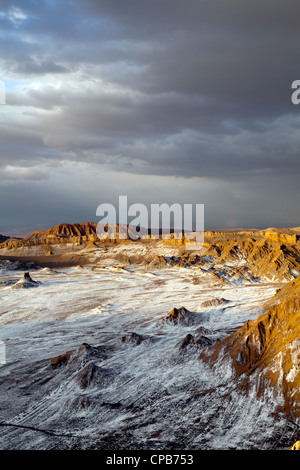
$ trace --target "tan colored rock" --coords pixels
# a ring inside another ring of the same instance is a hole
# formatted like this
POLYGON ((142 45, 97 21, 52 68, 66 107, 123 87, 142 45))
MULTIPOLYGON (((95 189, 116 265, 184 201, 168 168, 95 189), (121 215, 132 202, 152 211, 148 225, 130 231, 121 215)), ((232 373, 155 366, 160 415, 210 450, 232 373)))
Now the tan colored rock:
POLYGON ((291 446, 290 450, 300 450, 300 441, 296 441, 292 447, 291 446))

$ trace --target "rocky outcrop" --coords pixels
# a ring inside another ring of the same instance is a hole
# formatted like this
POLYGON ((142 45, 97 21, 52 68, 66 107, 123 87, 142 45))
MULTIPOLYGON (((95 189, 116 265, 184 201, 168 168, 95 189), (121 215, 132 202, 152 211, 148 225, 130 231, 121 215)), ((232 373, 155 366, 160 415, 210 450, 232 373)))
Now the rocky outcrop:
POLYGON ((76 367, 87 363, 93 359, 101 359, 106 358, 105 350, 101 347, 93 347, 86 343, 82 343, 79 348, 74 350, 70 350, 63 354, 52 358, 51 361, 51 366, 54 370, 58 367, 65 366, 67 365, 76 367))
POLYGON ((146 341, 147 342, 151 342, 155 339, 148 335, 143 335, 133 332, 122 336, 121 341, 124 344, 128 344, 136 346, 146 341))
POLYGON ((266 232, 252 232, 251 237, 246 232, 215 234, 211 232, 205 233, 205 242, 201 251, 195 252, 178 248, 178 255, 169 257, 162 255, 157 255, 151 263, 151 267, 178 267, 187 268, 198 267, 215 281, 216 286, 239 284, 246 282, 253 283, 261 281, 285 281, 295 279, 300 273, 299 234, 287 234, 279 232, 266 232))
POLYGON ((242 389, 247 390, 250 386, 254 388, 258 396, 263 394, 267 395, 269 389, 277 398, 278 410, 290 416, 300 417, 300 301, 300 277, 280 289, 274 298, 273 303, 264 314, 253 321, 248 321, 237 331, 214 346, 212 355, 207 360, 212 365, 230 362, 236 379, 238 379, 242 389))
POLYGON ((42 283, 38 281, 35 281, 31 278, 29 273, 27 271, 25 274, 24 272, 23 278, 17 282, 17 283, 10 287, 13 289, 15 289, 30 288, 37 287, 42 283))
POLYGON ((286 229, 281 231, 277 229, 273 228, 269 228, 264 233, 265 237, 269 239, 282 244, 282 243, 286 244, 294 244, 300 239, 299 234, 293 233, 290 231, 286 229))
POLYGON ((178 347, 179 351, 184 351, 182 352, 188 351, 192 349, 194 350, 198 350, 204 347, 214 345, 215 341, 208 337, 204 335, 200 334, 193 335, 189 333, 186 336, 179 344, 178 347))
POLYGON ((86 242, 96 242, 98 238, 96 231, 96 224, 91 222, 85 222, 83 223, 67 224, 63 223, 53 227, 48 230, 40 231, 34 231, 28 236, 22 239, 11 238, 1 243, 1 248, 6 248, 11 249, 23 247, 42 245, 47 245, 67 243, 80 244, 86 242))
POLYGON ((69 350, 71 351, 67 351, 67 352, 55 357, 51 358, 51 361, 50 361, 52 369, 55 369, 62 366, 67 364, 69 360, 71 355, 74 351, 75 350, 69 350))
POLYGON ((223 270, 222 277, 226 280, 233 279, 234 272, 242 278, 245 277, 253 281, 261 279, 264 280, 268 279, 282 281, 291 280, 300 274, 300 264, 299 247, 292 244, 285 244, 266 238, 235 240, 229 239, 225 242, 219 243, 206 246, 203 255, 211 260, 213 265, 226 266, 227 272, 223 270))
POLYGON ((192 325, 195 321, 195 313, 191 312, 184 307, 183 306, 179 308, 174 308, 164 317, 163 318, 163 322, 168 324, 177 325, 181 325, 185 326, 192 325))
POLYGON ((98 365, 109 356, 109 348, 103 346, 93 347, 87 343, 82 343, 77 349, 68 351, 65 353, 52 358, 50 362, 53 372, 58 379, 62 382, 66 382, 74 386, 79 386, 80 389, 86 389, 89 387, 95 386, 99 387, 107 385, 111 379, 113 373, 109 370, 98 365))
POLYGON ((29 236, 24 239, 29 240, 40 239, 48 237, 50 238, 55 237, 79 237, 91 235, 96 235, 96 224, 91 222, 85 222, 83 223, 79 223, 69 224, 63 223, 44 231, 36 231, 32 232, 29 236))
POLYGON ((200 306, 202 308, 211 308, 216 307, 227 304, 229 301, 223 298, 216 298, 212 299, 202 302, 200 306))

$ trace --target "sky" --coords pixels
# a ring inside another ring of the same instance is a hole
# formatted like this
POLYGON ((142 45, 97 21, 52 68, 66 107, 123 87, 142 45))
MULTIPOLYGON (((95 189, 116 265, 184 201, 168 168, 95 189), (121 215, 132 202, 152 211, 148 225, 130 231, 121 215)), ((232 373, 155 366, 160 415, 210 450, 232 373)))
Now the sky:
POLYGON ((299 54, 300 34, 300 0, 187 0, 0 0, 0 80, 5 86, 5 104, 0 104, 0 233, 23 236, 37 229, 46 229, 60 223, 97 222, 96 209, 101 203, 111 203, 117 208, 120 195, 127 195, 129 205, 136 204, 205 204, 205 229, 287 227, 300 226, 298 204, 300 193, 300 106, 292 103, 292 83, 300 78, 299 54))

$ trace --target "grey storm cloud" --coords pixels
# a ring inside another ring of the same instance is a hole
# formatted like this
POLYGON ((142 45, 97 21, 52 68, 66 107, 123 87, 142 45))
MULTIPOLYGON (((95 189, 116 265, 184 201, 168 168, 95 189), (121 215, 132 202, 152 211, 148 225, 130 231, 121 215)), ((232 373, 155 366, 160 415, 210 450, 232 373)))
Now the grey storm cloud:
MULTIPOLYGON (((186 195, 191 177, 211 180, 211 195, 218 185, 238 184, 250 200, 254 181, 259 181, 260 189, 256 188, 255 207, 257 192, 263 197, 264 187, 268 187, 268 204, 278 200, 278 190, 284 199, 288 195, 284 189, 300 170, 299 108, 291 103, 291 83, 300 77, 298 59, 300 4, 298 0, 270 0, 241 2, 237 0, 151 0, 86 0, 40 1, 2 0, 0 7, 0 37, 2 48, 0 61, 1 79, 6 82, 7 105, 0 108, 0 165, 6 190, 9 176, 16 192, 31 191, 28 182, 41 180, 49 193, 62 184, 68 167, 88 168, 92 174, 109 172, 111 179, 114 174, 122 192, 131 177, 144 178, 145 184, 153 177, 186 179, 186 195), (54 168, 61 176, 56 184, 51 177, 54 168), (280 175, 282 183, 281 188, 276 184, 280 175), (124 179, 120 182, 118 174, 124 174, 124 179), (20 185, 23 178, 27 185, 20 185)), ((239 226, 248 222, 241 208, 239 226)), ((298 189, 293 183, 296 198, 298 189)))

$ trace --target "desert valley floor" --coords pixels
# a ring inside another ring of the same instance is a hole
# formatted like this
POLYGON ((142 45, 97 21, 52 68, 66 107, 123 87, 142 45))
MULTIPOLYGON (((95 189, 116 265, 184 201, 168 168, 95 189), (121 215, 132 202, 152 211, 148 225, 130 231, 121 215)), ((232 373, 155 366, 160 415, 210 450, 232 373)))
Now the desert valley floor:
MULTIPOLYGON (((157 242, 156 250, 163 262, 148 263, 116 262, 125 249, 128 260, 138 253, 141 258, 152 248, 142 243, 113 245, 104 251, 102 247, 76 247, 76 262, 82 255, 85 262, 62 267, 58 265, 39 266, 12 260, 2 260, 0 276, 0 338, 6 347, 6 363, 0 366, 0 448, 21 450, 92 449, 289 449, 297 439, 298 425, 296 420, 277 411, 281 398, 266 388, 265 393, 258 394, 256 388, 238 386, 230 360, 220 356, 212 362, 209 358, 211 348, 250 321, 254 320, 266 311, 266 305, 287 280, 234 276, 218 283, 215 276, 211 276, 212 258, 202 259, 201 265, 176 264, 177 247, 157 242), (39 284, 33 288, 15 289, 15 284, 22 279, 25 271, 39 284)), ((236 259, 221 266, 229 271, 245 265, 244 260, 236 259)), ((58 246, 58 252, 72 260, 72 245, 58 246)), ((38 255, 38 246, 24 252, 28 256, 35 250, 38 255)))

